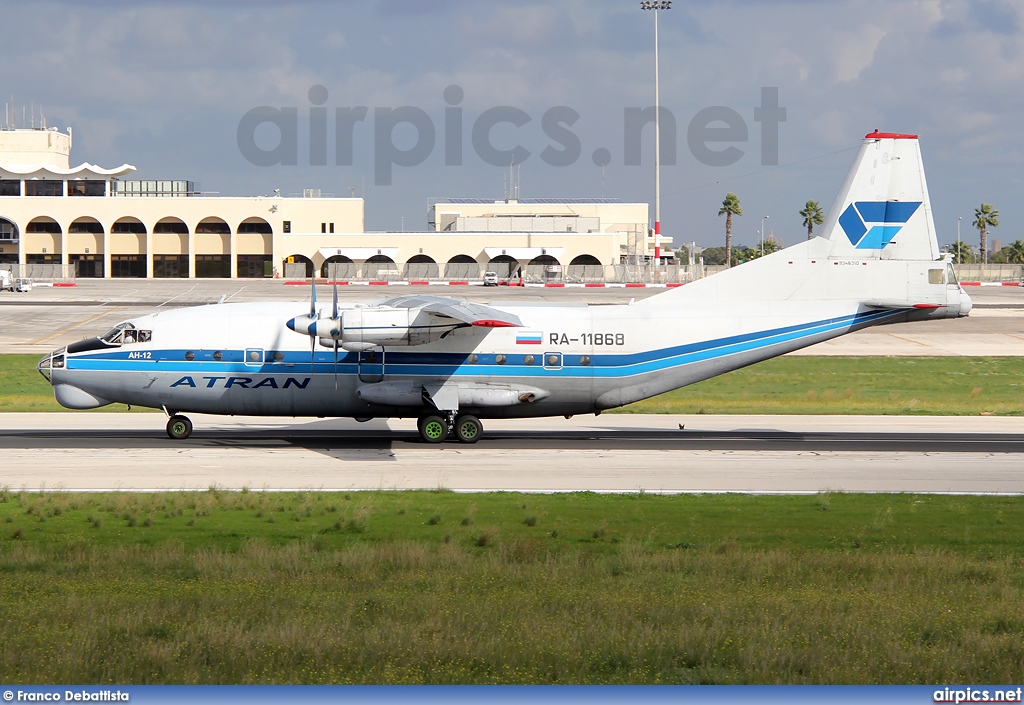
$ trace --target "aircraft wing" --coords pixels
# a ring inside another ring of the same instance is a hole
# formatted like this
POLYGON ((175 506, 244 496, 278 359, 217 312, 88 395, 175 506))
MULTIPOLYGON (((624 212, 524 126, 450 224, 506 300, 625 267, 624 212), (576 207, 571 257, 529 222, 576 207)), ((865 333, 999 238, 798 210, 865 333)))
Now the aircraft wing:
POLYGON ((436 317, 444 318, 479 327, 523 327, 522 323, 518 316, 484 305, 442 297, 428 296, 405 296, 383 300, 381 305, 399 308, 416 309, 436 317))

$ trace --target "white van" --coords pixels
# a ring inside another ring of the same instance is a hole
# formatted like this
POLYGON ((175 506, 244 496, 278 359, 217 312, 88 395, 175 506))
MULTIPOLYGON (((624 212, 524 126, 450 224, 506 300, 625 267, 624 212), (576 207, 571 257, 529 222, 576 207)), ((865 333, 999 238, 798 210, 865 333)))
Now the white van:
POLYGON ((18 278, 15 283, 14 291, 21 292, 26 292, 30 291, 33 287, 32 280, 28 278, 18 278))
POLYGON ((14 291, 14 279, 10 270, 4 269, 0 269, 0 292, 5 291, 14 291))

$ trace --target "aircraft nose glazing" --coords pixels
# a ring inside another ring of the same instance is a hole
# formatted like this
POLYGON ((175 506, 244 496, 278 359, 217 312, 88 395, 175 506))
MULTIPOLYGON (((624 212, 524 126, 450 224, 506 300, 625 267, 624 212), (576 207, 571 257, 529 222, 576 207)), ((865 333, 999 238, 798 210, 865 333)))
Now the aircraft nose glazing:
POLYGON ((51 381, 51 374, 53 369, 63 369, 65 366, 65 356, 66 348, 62 348, 52 352, 41 359, 36 367, 40 373, 47 381, 51 381))

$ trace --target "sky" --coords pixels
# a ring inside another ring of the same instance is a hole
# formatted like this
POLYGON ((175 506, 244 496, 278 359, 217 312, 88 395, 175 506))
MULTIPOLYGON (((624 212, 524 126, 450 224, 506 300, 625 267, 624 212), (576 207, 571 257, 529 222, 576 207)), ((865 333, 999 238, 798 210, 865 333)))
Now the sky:
MULTIPOLYGON (((337 196, 363 196, 367 230, 425 230, 429 199, 454 197, 505 198, 512 152, 516 152, 520 197, 606 197, 653 204, 655 191, 653 125, 637 130, 636 111, 654 106, 654 13, 626 0, 492 2, 376 0, 295 3, 243 0, 99 2, 10 3, 4 10, 5 52, 0 68, 0 97, 15 104, 18 122, 34 108, 50 125, 75 130, 71 164, 136 165, 135 179, 192 179, 200 190, 224 195, 295 194, 312 187, 337 196)), ((957 218, 962 217, 962 238, 978 246, 973 211, 984 201, 999 209, 1001 225, 989 236, 1005 243, 1024 238, 1024 3, 1014 0, 727 0, 714 3, 677 0, 658 14, 663 153, 674 145, 661 164, 662 232, 679 242, 724 245, 724 219, 716 214, 727 192, 738 195, 745 215, 734 223, 734 243, 754 245, 760 228, 791 245, 806 236, 798 212, 809 199, 828 209, 864 135, 875 129, 919 134, 940 245, 956 241, 957 218)))

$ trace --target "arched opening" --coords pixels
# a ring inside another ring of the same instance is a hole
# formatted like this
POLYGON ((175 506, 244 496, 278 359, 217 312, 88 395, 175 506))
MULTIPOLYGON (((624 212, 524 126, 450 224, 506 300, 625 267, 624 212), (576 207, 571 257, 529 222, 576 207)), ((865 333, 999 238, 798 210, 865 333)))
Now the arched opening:
POLYGON ((43 216, 32 219, 26 229, 26 233, 42 233, 61 234, 63 231, 60 225, 54 219, 43 216))
POLYGON ((47 217, 39 217, 30 221, 26 227, 24 241, 22 245, 28 266, 25 275, 31 278, 50 278, 61 276, 61 240, 62 228, 54 219, 47 217))
POLYGON ((343 255, 333 255, 326 260, 322 266, 320 275, 330 281, 346 281, 356 278, 358 274, 358 265, 354 263, 352 259, 343 255))
POLYGON ((152 242, 153 248, 153 274, 155 278, 187 278, 189 274, 188 239, 188 226, 181 220, 174 217, 167 217, 162 219, 154 225, 152 242))
POLYGON ((229 227, 225 221, 219 218, 213 217, 209 217, 200 221, 195 230, 196 234, 226 234, 230 235, 231 232, 229 227))
POLYGON ((18 226, 13 221, 0 217, 0 264, 16 264, 18 261, 18 243, 20 239, 18 226))
POLYGON ((225 221, 216 217, 208 217, 203 219, 196 225, 193 240, 195 251, 195 277, 200 278, 227 278, 231 276, 230 245, 231 230, 225 221))
POLYGON ((495 257, 490 260, 487 266, 488 271, 494 271, 500 280, 519 279, 520 262, 512 256, 503 254, 495 257))
POLYGON ((294 280, 298 279, 313 278, 314 266, 311 259, 303 255, 297 254, 286 257, 282 264, 282 268, 285 278, 294 280))
POLYGON ((111 269, 110 276, 117 278, 143 278, 147 277, 146 252, 146 240, 147 228, 138 218, 130 217, 124 217, 116 220, 111 229, 110 241, 111 255, 111 269))
POLYGON ((526 268, 526 277, 528 281, 548 283, 562 280, 562 267, 556 258, 550 255, 541 255, 531 259, 526 268))
POLYGON ((245 218, 239 225, 237 230, 237 234, 273 234, 272 226, 267 221, 262 218, 256 217, 245 218))
POLYGON ((364 271, 364 277, 373 281, 385 281, 398 280, 401 276, 400 271, 396 263, 389 256, 383 255, 375 255, 365 260, 364 271))
POLYGON ((272 257, 273 245, 273 231, 271 226, 265 219, 258 217, 245 218, 238 226, 236 232, 237 274, 239 278, 273 277, 272 257))
POLYGON ((111 233, 122 234, 145 234, 148 232, 146 227, 139 219, 132 217, 123 217, 114 222, 111 233))
POLYGON ((449 280, 461 280, 478 279, 481 275, 481 271, 480 266, 476 259, 470 256, 461 254, 453 257, 446 263, 444 277, 449 280))
POLYGON ((604 281, 604 267, 596 257, 588 254, 582 254, 572 259, 565 272, 565 278, 567 282, 576 283, 582 283, 599 282, 604 281))
POLYGON ((410 258, 406 264, 405 275, 406 279, 412 281, 422 281, 439 278, 440 271, 438 265, 434 259, 426 255, 418 254, 410 258))
POLYGON ((93 217, 81 217, 71 223, 68 236, 69 264, 73 271, 76 278, 100 278, 104 276, 103 237, 104 229, 101 223, 93 217))

